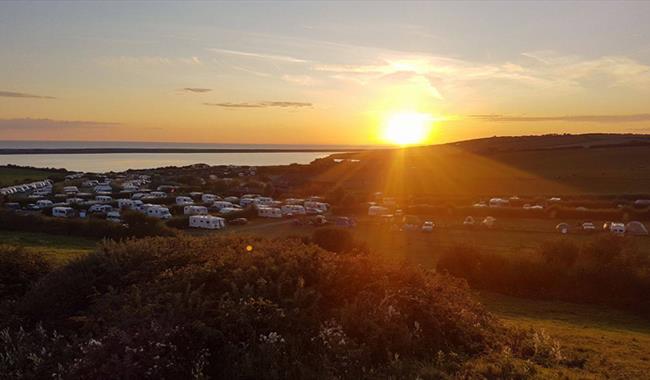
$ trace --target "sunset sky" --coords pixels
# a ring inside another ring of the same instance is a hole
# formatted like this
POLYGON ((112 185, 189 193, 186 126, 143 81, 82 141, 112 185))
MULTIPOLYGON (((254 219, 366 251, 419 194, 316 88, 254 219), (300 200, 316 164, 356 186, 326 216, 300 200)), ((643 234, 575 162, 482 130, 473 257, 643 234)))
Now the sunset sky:
POLYGON ((650 133, 650 2, 445 3, 361 3, 334 2, 192 3, 151 2, 87 3, 0 3, 0 140, 84 140, 286 144, 386 144, 381 131, 393 114, 429 114, 433 130, 426 142, 434 143, 497 135, 605 132, 650 133))

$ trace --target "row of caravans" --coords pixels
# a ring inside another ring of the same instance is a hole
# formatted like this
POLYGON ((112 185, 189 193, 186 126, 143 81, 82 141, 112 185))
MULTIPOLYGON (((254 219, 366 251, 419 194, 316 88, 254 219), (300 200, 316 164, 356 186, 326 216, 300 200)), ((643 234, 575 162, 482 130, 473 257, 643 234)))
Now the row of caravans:
POLYGON ((38 192, 49 194, 52 190, 52 180, 44 180, 42 181, 38 181, 25 184, 6 187, 0 189, 0 194, 5 195, 9 195, 27 192, 33 191, 38 192))

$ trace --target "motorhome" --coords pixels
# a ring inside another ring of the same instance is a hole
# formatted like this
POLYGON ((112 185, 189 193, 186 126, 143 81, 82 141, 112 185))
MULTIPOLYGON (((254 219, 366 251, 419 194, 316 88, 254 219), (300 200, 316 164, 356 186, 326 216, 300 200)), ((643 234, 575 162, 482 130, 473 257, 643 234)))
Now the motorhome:
POLYGON ((282 218, 283 214, 280 208, 266 207, 261 207, 259 208, 258 209, 258 216, 262 217, 273 218, 282 218))
POLYGON ((73 208, 69 207, 54 207, 52 210, 52 216, 57 217, 72 217, 75 215, 75 211, 73 208))
POLYGON ((207 207, 203 206, 193 205, 188 205, 184 207, 184 215, 207 215, 208 211, 207 207))
POLYGON ((189 226, 194 228, 213 229, 221 229, 225 227, 225 219, 219 217, 208 215, 193 215, 189 217, 189 226))
POLYGON ((191 197, 185 196, 177 196, 175 199, 176 204, 179 205, 183 206, 184 205, 190 205, 194 203, 194 202, 191 197))
POLYGON ((282 206, 281 205, 281 210, 284 215, 305 215, 306 213, 305 207, 301 205, 291 204, 287 204, 282 206))

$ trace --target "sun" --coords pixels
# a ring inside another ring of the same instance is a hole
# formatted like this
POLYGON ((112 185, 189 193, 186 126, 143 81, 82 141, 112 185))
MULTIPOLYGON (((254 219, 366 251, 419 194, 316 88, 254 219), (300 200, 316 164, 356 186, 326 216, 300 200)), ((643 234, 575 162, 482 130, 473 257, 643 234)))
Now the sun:
POLYGON ((382 138, 389 143, 403 146, 421 144, 426 141, 431 131, 431 125, 434 119, 431 115, 425 113, 411 112, 400 112, 391 114, 384 123, 382 138))

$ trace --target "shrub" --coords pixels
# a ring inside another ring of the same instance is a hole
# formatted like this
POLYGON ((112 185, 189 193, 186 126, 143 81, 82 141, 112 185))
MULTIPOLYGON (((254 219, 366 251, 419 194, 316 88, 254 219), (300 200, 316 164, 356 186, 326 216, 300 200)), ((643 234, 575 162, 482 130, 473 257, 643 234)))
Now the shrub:
MULTIPOLYGON (((504 328, 472 298, 464 281, 410 267, 389 267, 379 264, 368 255, 336 255, 313 245, 305 245, 297 240, 264 240, 245 238, 177 237, 145 239, 103 243, 98 250, 46 275, 19 301, 18 316, 33 324, 25 330, 17 348, 5 345, 2 349, 16 358, 2 367, 3 373, 47 373, 63 378, 100 379, 133 378, 364 378, 392 377, 413 378, 425 373, 451 374, 461 369, 464 362, 495 350, 499 352, 511 339, 504 328), (26 358, 36 349, 53 355, 38 355, 38 361, 30 364, 26 358), (435 361, 435 366, 425 371, 420 363, 435 361), (55 328, 66 338, 54 337, 47 330, 55 328), (45 333, 38 327, 39 320, 47 326, 45 333)), ((14 343, 21 330, 6 330, 7 340, 14 343)))
POLYGON ((13 299, 23 295, 35 282, 51 270, 50 266, 40 255, 29 253, 18 247, 0 245, 0 301, 9 298, 13 299))
POLYGON ((344 229, 333 227, 322 227, 314 230, 312 234, 311 240, 313 243, 326 250, 338 253, 351 250, 354 246, 354 239, 352 233, 349 231, 344 229))
POLYGON ((613 236, 607 236, 598 238, 580 246, 565 240, 545 244, 541 246, 537 255, 503 255, 491 253, 483 253, 473 247, 463 246, 453 247, 440 258, 437 269, 464 278, 474 287, 512 295, 584 303, 599 303, 630 310, 650 318, 650 258, 644 253, 639 251, 631 240, 613 236))

